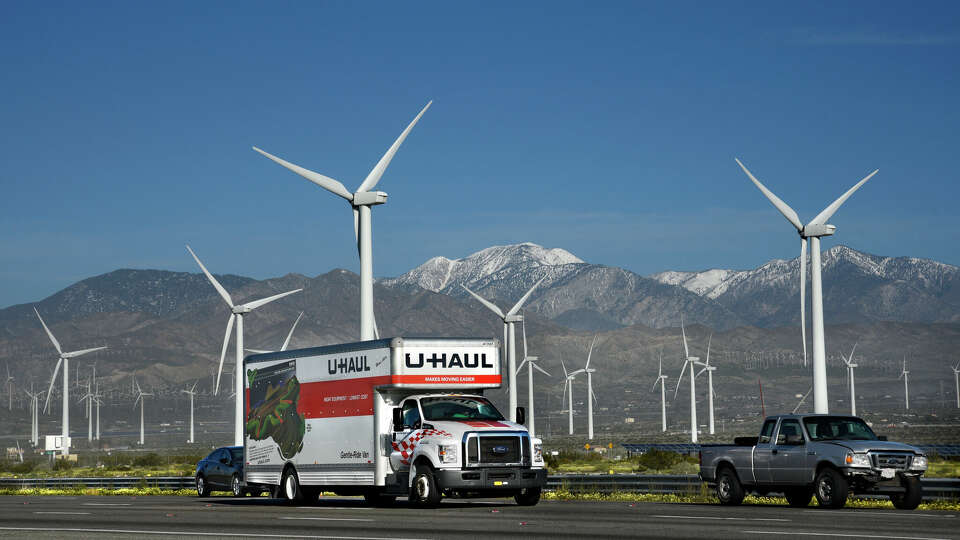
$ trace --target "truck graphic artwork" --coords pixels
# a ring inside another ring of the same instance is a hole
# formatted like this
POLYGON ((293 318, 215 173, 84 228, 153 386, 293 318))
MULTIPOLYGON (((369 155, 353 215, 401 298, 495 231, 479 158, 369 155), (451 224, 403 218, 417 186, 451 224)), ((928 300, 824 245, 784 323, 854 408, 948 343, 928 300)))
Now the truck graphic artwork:
POLYGON ((296 376, 296 362, 292 361, 260 369, 247 370, 250 395, 249 400, 250 405, 246 417, 246 436, 259 442, 271 437, 276 444, 281 455, 286 459, 290 459, 302 450, 306 424, 304 415, 298 412, 298 401, 300 393, 300 385, 296 376))

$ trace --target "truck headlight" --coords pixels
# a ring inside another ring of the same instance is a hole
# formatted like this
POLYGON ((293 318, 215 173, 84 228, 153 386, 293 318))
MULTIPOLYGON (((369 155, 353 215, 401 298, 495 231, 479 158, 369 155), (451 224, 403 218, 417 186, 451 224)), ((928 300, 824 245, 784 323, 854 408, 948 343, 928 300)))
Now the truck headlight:
POLYGON ((542 443, 535 443, 533 446, 533 461, 538 462, 543 462, 542 443))
POLYGON ((911 470, 926 470, 928 467, 928 462, 927 457, 923 455, 914 456, 911 466, 911 470))
POLYGON ((870 460, 868 455, 864 454, 852 453, 847 453, 845 460, 846 464, 851 467, 862 467, 869 468, 873 466, 870 460))
POLYGON ((456 463, 458 456, 457 450, 458 446, 457 444, 451 444, 447 445, 439 445, 438 453, 441 463, 456 463))

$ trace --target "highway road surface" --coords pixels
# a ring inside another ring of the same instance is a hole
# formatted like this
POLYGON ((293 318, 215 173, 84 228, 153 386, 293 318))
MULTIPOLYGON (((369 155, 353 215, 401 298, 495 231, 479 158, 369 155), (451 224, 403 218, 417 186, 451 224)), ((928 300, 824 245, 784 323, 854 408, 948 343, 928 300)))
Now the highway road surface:
POLYGON ((0 537, 7 538, 256 538, 322 538, 344 540, 362 539, 535 538, 676 538, 796 539, 855 538, 911 540, 960 539, 960 518, 956 513, 940 512, 846 509, 830 510, 759 506, 722 507, 715 505, 596 502, 542 502, 536 507, 518 507, 510 500, 444 500, 439 509, 423 510, 409 508, 404 500, 389 508, 370 508, 357 498, 322 498, 317 505, 298 507, 286 506, 280 500, 219 497, 202 498, 169 496, 143 497, 34 497, 0 496, 0 537))

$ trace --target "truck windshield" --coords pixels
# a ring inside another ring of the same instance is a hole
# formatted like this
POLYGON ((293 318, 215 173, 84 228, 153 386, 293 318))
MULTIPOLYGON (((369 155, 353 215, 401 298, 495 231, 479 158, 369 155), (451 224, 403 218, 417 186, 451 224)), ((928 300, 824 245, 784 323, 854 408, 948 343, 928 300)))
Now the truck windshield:
POLYGON ((842 417, 812 417, 804 419, 804 424, 812 441, 847 440, 877 440, 877 436, 864 421, 858 418, 842 417))
POLYGON ((503 420, 504 418, 490 402, 482 398, 453 396, 422 398, 420 402, 426 420, 440 421, 473 420, 503 420))

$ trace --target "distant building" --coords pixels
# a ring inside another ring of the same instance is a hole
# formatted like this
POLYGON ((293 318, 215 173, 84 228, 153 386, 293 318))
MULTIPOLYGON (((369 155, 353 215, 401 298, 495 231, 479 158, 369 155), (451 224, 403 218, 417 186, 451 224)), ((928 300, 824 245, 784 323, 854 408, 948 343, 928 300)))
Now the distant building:
POLYGON ((624 419, 624 423, 628 424, 632 424, 635 423, 635 418, 631 417, 628 417, 624 419))

